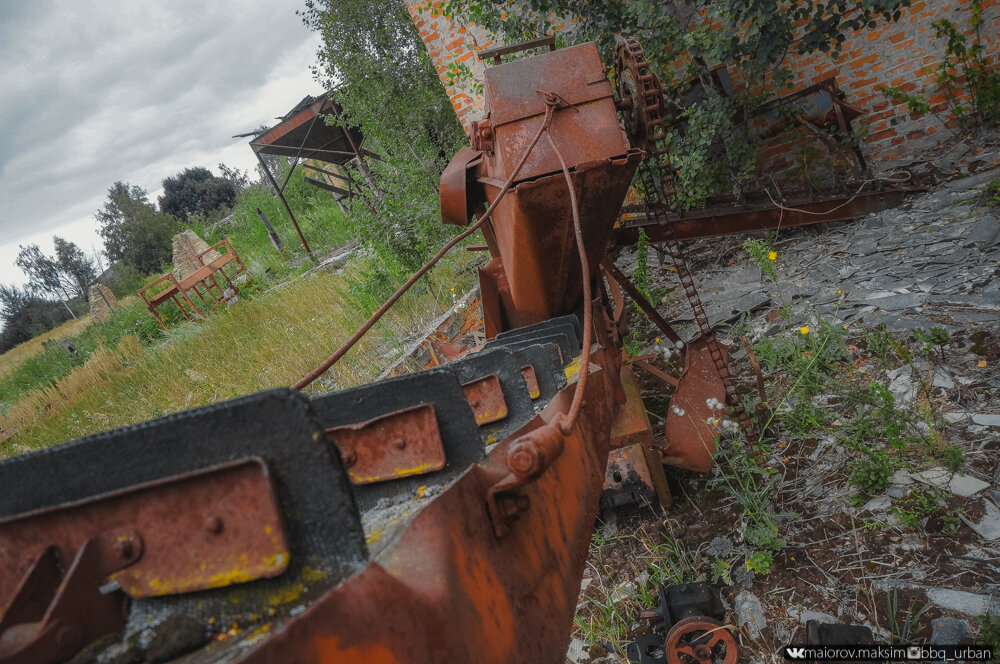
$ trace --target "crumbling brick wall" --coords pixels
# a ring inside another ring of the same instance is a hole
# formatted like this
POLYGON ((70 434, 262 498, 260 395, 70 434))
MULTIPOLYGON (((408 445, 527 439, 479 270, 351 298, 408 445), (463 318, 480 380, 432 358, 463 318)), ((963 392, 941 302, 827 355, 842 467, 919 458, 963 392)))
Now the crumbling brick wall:
MULTIPOLYGON (((936 70, 944 54, 944 40, 934 38, 933 21, 947 17, 971 38, 976 29, 970 24, 972 0, 915 0, 911 7, 903 9, 899 20, 888 25, 882 20, 875 29, 861 31, 845 41, 840 58, 835 61, 825 54, 789 57, 788 63, 794 74, 793 89, 799 89, 833 76, 849 102, 866 112, 855 124, 868 132, 862 149, 867 158, 886 166, 937 144, 952 134, 955 124, 936 82, 936 70), (904 103, 893 103, 877 90, 885 85, 928 98, 932 113, 911 114, 904 103)), ((484 65, 476 59, 475 52, 492 46, 491 37, 479 26, 458 24, 440 14, 443 0, 407 0, 407 6, 457 113, 466 129, 471 121, 481 117, 483 102, 480 87, 484 65), (461 64, 469 68, 472 79, 457 75, 461 64)), ((987 61, 1000 67, 1000 0, 983 0, 980 31, 987 61)))
POLYGON ((186 230, 173 237, 173 273, 176 280, 182 281, 205 265, 220 257, 219 253, 215 251, 210 252, 200 260, 195 257, 209 248, 207 242, 191 230, 186 230))
POLYGON ((112 310, 118 307, 118 302, 116 298, 109 288, 103 284, 95 283, 89 287, 89 300, 92 319, 97 322, 106 322, 111 316, 112 310))

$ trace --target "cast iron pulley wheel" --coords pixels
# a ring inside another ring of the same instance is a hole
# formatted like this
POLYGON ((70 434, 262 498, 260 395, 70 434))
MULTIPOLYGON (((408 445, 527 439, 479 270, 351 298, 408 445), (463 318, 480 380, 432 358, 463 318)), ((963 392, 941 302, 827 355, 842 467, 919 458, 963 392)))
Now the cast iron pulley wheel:
POLYGON ((655 142, 663 138, 662 121, 663 94, 660 80, 651 70, 641 46, 637 40, 630 37, 618 44, 615 55, 615 77, 617 97, 622 104, 622 113, 627 136, 632 147, 642 150, 651 156, 655 147, 655 142))
POLYGON ((665 642, 665 653, 668 664, 736 664, 738 660, 738 650, 735 638, 731 631, 716 621, 709 618, 696 616, 681 620, 670 629, 665 642))

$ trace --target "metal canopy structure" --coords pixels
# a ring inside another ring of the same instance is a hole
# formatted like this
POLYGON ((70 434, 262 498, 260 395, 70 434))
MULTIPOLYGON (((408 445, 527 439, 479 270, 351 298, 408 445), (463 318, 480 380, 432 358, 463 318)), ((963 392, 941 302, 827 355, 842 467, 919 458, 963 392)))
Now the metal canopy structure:
MULTIPOLYGON (((283 117, 279 123, 253 138, 250 145, 283 204, 307 253, 311 250, 283 194, 295 167, 303 160, 315 160, 337 165, 355 161, 362 174, 370 181, 370 175, 365 162, 366 157, 378 159, 378 156, 363 147, 364 137, 359 129, 344 127, 339 122, 329 123, 328 118, 340 119, 342 109, 326 95, 305 97, 283 117), (292 167, 280 185, 262 157, 263 154, 281 156, 290 159, 292 167)), ((307 168, 339 180, 344 186, 336 186, 325 181, 306 177, 308 183, 332 192, 338 200, 352 197, 359 183, 348 174, 342 174, 306 164, 307 168)))

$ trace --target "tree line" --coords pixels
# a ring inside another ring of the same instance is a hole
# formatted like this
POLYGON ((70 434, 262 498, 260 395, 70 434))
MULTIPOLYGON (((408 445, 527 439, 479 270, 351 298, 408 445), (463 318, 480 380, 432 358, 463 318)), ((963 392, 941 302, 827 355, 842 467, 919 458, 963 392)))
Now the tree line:
POLYGON ((249 174, 219 163, 220 177, 203 167, 187 168, 162 182, 164 193, 154 203, 142 187, 118 180, 109 188, 102 208, 93 214, 104 243, 102 252, 110 269, 105 273, 100 256, 88 254, 76 244, 57 236, 53 237, 55 253, 48 256, 38 244, 21 245, 15 263, 28 280, 23 287, 0 283, 0 319, 4 324, 0 336, 0 353, 57 326, 87 309, 90 288, 104 272, 104 281, 118 296, 134 291, 148 275, 169 269, 172 258, 172 237, 196 219, 223 214, 234 206, 238 192, 251 184, 249 174))

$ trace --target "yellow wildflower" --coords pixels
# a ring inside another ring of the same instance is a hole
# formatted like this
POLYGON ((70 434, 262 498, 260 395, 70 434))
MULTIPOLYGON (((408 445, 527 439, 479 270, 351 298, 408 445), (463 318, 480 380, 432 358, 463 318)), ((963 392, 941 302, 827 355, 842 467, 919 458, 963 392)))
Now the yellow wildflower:
POLYGON ((800 328, 800 333, 804 335, 809 333, 810 331, 809 327, 808 326, 804 326, 800 328))
POLYGON ((776 251, 770 251, 768 255, 768 259, 772 261, 776 260, 778 255, 776 251))

